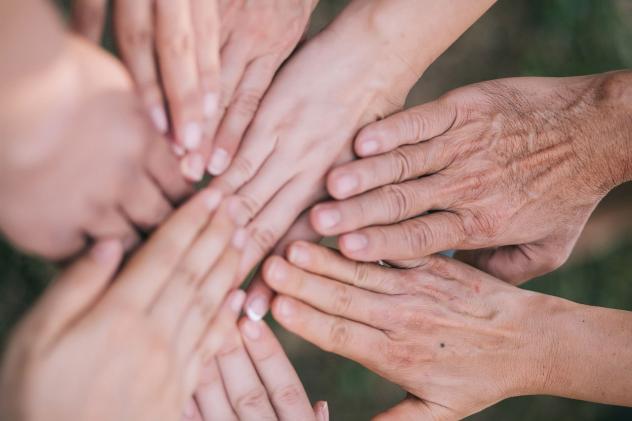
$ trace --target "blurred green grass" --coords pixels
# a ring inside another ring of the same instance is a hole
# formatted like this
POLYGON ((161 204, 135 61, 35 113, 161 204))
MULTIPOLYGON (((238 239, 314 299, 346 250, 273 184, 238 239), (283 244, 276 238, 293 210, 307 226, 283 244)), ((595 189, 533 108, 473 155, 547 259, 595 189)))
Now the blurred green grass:
MULTIPOLYGON (((449 89, 468 83, 500 77, 525 75, 560 76, 587 74, 632 67, 632 3, 628 0, 502 0, 472 28, 441 58, 431 67, 410 95, 409 104, 415 104, 433 98, 449 89)), ((333 355, 325 354, 288 333, 277 330, 312 399, 328 399, 333 420, 363 420, 399 401, 404 395, 402 391, 356 364, 333 355)), ((530 282, 528 288, 588 304, 632 310, 632 239, 587 260, 567 265, 557 272, 530 282)), ((52 266, 17 252, 4 242, 0 242, 0 341, 6 340, 8 330, 39 295, 54 272, 52 266)), ((577 420, 632 420, 632 409, 621 408, 550 397, 523 397, 508 400, 472 417, 473 420, 530 420, 534 419, 577 420)), ((337 0, 322 0, 313 19, 313 28, 322 28, 346 2, 337 0)), ((112 38, 107 36, 105 43, 113 49, 112 38)), ((67 10, 68 1, 60 0, 60 4, 67 10)))

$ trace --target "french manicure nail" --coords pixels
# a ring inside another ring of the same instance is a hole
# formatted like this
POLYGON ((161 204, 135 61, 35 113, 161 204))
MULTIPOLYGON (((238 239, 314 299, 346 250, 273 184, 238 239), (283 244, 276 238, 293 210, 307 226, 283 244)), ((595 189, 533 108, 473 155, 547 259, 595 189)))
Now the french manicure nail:
POLYGON ((268 304, 267 300, 263 297, 260 296, 253 299, 247 306, 246 314, 250 320, 255 321, 261 321, 268 311, 268 304))
POLYGON ((163 134, 167 133, 168 129, 168 122, 166 114, 163 107, 159 106, 153 106, 150 110, 150 117, 155 127, 159 132, 163 134))
POLYGON ((183 143, 184 147, 188 150, 194 150, 198 148, 202 140, 202 131, 200 125, 196 123, 192 122, 186 125, 184 129, 184 136, 183 143))
POLYGON ((377 151, 379 147, 379 143, 375 140, 370 139, 359 144, 359 152, 363 155, 369 155, 374 153, 377 152, 377 151))
POLYGON ((217 208, 221 202, 222 197, 222 193, 218 190, 214 189, 208 189, 202 193, 204 195, 203 200, 205 204, 209 211, 213 211, 217 209, 217 208))
POLYGON ((321 228, 326 229, 330 229, 334 227, 340 223, 342 216, 340 212, 335 209, 330 208, 328 209, 323 209, 318 211, 317 216, 318 222, 321 228))
POLYGON ((353 192, 358 186, 359 182, 356 176, 351 174, 345 174, 338 178, 336 182, 337 193, 342 195, 346 195, 353 192))
POLYGON ((359 251, 365 248, 368 244, 368 240, 366 236, 361 234, 351 233, 353 234, 347 234, 340 238, 345 248, 350 251, 359 251))
POLYGON ((242 330, 246 337, 247 337, 251 340, 256 340, 260 338, 261 334, 260 322, 251 320, 245 320, 242 325, 242 330))
POLYGON ((229 164, 229 157, 228 153, 225 149, 221 148, 217 148, 212 155, 208 168, 209 173, 216 176, 222 174, 227 168, 229 164))
POLYGON ((185 149, 181 146, 175 143, 172 143, 171 146, 173 153, 178 157, 183 157, 185 154, 186 153, 185 149))
POLYGON ((208 118, 213 117, 216 113, 218 109, 219 101, 219 97, 217 93, 213 92, 210 92, 205 95, 203 104, 204 110, 204 115, 208 118))
POLYGON ((190 180, 195 182, 199 181, 203 178, 204 174, 204 166, 203 157, 199 154, 189 154, 182 159, 181 164, 181 170, 182 174, 190 180))
POLYGON ((246 229, 242 228, 239 228, 235 233, 232 240, 232 243, 235 248, 239 250, 243 250, 245 247, 248 237, 248 233, 246 229))
POLYGON ((238 289, 233 293, 231 298, 230 301, 230 307, 233 312, 238 313, 241 311, 243 305, 246 298, 246 293, 242 290, 238 289))

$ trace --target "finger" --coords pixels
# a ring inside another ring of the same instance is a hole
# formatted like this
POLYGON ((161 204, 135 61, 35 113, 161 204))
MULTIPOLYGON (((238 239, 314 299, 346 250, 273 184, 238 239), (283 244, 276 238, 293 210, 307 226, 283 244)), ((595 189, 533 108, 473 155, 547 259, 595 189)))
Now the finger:
POLYGON ((178 263, 201 231, 207 224, 211 215, 218 205, 217 192, 210 189, 206 189, 199 193, 179 209, 163 224, 157 230, 148 241, 131 259, 122 272, 114 288, 116 298, 136 306, 145 307, 154 302, 156 296, 161 290, 178 263))
POLYGON ((355 286, 362 289, 383 294, 397 294, 402 293, 402 287, 397 283, 396 269, 385 269, 375 264, 369 264, 347 259, 339 253, 327 247, 303 241, 299 241, 291 244, 288 249, 287 254, 288 261, 297 267, 318 275, 355 286))
POLYGON ((466 237, 460 216, 450 212, 437 212, 393 225, 364 228, 358 231, 340 236, 338 242, 339 247, 342 253, 351 259, 363 261, 392 260, 405 260, 414 259, 447 250, 464 248, 466 237))
POLYGON ((261 382, 250 358, 243 345, 239 332, 235 331, 227 340, 227 342, 217 355, 217 361, 231 405, 240 420, 276 419, 276 415, 270 402, 265 388, 261 382))
POLYGON ((262 98, 272 81, 277 64, 275 56, 265 56, 256 60, 248 66, 223 119, 216 137, 214 148, 209 161, 208 172, 213 175, 220 175, 228 168, 246 130, 253 118, 258 108, 262 98))
POLYGON ((444 97, 434 101, 390 116, 384 119, 368 125, 359 132, 354 143, 355 150, 358 155, 364 157, 391 151, 401 145, 417 143, 428 140, 443 134, 450 130, 456 122, 457 114, 455 105, 444 97))
POLYGON ((170 204, 152 180, 147 175, 143 174, 134 178, 134 185, 129 187, 123 198, 121 206, 122 210, 134 225, 143 231, 148 232, 166 219, 173 209, 170 204))
POLYGON ((182 346, 177 340, 175 347, 180 359, 186 367, 184 385, 184 389, 187 395, 193 393, 200 383, 200 378, 203 367, 212 360, 226 339, 235 328, 236 321, 239 316, 245 297, 245 293, 239 289, 229 294, 223 304, 214 320, 207 327, 205 336, 200 340, 194 353, 188 345, 182 346))
POLYGON ((264 321, 252 321, 246 318, 241 320, 239 325, 244 343, 257 372, 267 391, 279 420, 306 420, 311 419, 314 413, 304 388, 297 374, 278 341, 264 321))
POLYGON ((268 285, 279 294, 290 296, 307 304, 325 313, 338 316, 380 328, 387 328, 388 326, 381 324, 381 320, 385 320, 391 304, 383 295, 379 295, 372 292, 360 289, 331 279, 308 273, 288 263, 280 257, 273 256, 266 260, 263 269, 263 276, 268 285))
POLYGON ((234 240, 244 241, 243 230, 238 236, 236 232, 236 225, 230 216, 230 200, 219 205, 222 196, 216 189, 214 199, 219 207, 210 221, 200 232, 174 270, 170 275, 169 279, 152 306, 151 311, 152 316, 168 335, 173 335, 177 332, 182 332, 182 323, 188 308, 194 313, 195 319, 212 316, 229 288, 222 289, 220 297, 214 294, 208 296, 204 295, 207 291, 203 289, 204 280, 219 269, 221 275, 231 276, 229 280, 224 283, 233 281, 235 274, 231 272, 226 273, 225 266, 225 259, 240 261, 241 249, 235 249, 244 245, 234 240))
POLYGON ((311 211, 311 223, 320 234, 328 236, 335 235, 356 230, 364 227, 378 225, 386 225, 406 220, 432 210, 450 208, 455 200, 454 192, 446 183, 445 179, 438 175, 434 175, 398 184, 391 184, 345 200, 328 202, 317 205, 311 211))
POLYGON ((337 199, 343 199, 386 185, 400 183, 407 180, 416 179, 421 176, 435 173, 447 167, 454 158, 456 152, 449 149, 447 139, 442 137, 423 143, 401 147, 387 153, 350 162, 332 170, 329 174, 327 180, 327 187, 330 194, 337 199))
POLYGON ((200 384, 195 394, 196 400, 199 406, 204 421, 238 421, 237 415, 234 412, 227 396, 219 370, 215 358, 213 358, 203 367, 201 375, 200 384))
POLYGON ((182 419, 188 421, 203 421, 200 410, 199 409, 197 403, 194 398, 190 398, 187 402, 183 411, 183 415, 182 419))
MULTIPOLYGON (((269 304, 274 294, 264 281, 260 271, 257 271, 247 290, 248 296, 246 307, 246 313, 250 319, 255 321, 260 320, 267 314, 269 308, 269 304)), ((274 248, 273 254, 280 255, 284 254, 288 245, 297 240, 301 240, 318 242, 321 238, 311 227, 307 213, 303 213, 299 218, 274 248)), ((251 262, 246 260, 245 267, 249 269, 251 262)))
POLYGON ((205 119, 210 119, 218 112, 220 97, 220 48, 219 44, 220 32, 220 25, 217 1, 201 0, 191 0, 192 19, 193 23, 196 43, 196 51, 200 84, 203 94, 203 110, 205 119))
POLYGON ((114 19, 116 27, 118 45, 124 60, 137 86, 144 105, 156 129, 161 133, 167 133, 169 126, 167 115, 164 106, 164 97, 159 83, 154 54, 154 43, 155 29, 153 23, 153 7, 152 0, 117 0, 114 11, 114 19))
POLYGON ((395 406, 373 418, 373 421, 439 421, 456 420, 461 418, 446 408, 422 401, 414 397, 409 397, 404 400, 395 406))
POLYGON ((26 330, 37 329, 37 334, 45 338, 55 338, 70 323, 74 321, 86 311, 94 306, 101 297, 115 273, 122 259, 123 253, 122 244, 116 240, 105 240, 98 243, 87 253, 81 257, 60 275, 46 291, 25 322, 32 327, 26 330))
POLYGON ((103 33, 107 11, 107 0, 73 0, 72 7, 72 25, 73 29, 93 42, 99 44, 103 33))
POLYGON ((328 403, 325 401, 320 401, 315 404, 313 408, 315 417, 316 417, 316 421, 329 421, 330 418, 329 413, 328 403))
POLYGON ((165 197, 169 200, 172 205, 178 205, 186 198, 191 196, 194 191, 193 187, 183 176, 180 170, 180 163, 171 151, 167 140, 163 138, 150 139, 145 158, 145 169, 150 176, 160 187, 165 197))
POLYGON ((198 66, 195 47, 196 43, 190 5, 189 1, 156 0, 157 44, 157 49, 162 79, 172 119, 176 141, 187 150, 197 150, 202 142, 202 108, 201 89, 198 74, 198 66))
POLYGON ((381 351, 385 338, 384 333, 366 325, 327 314, 288 296, 278 295, 272 303, 272 312, 275 318, 284 328, 310 342, 327 352, 331 352, 353 360, 364 365, 370 365, 373 360, 372 356, 381 351))
MULTIPOLYGON (((204 281, 203 285, 199 289, 188 308, 183 322, 179 329, 177 342, 180 350, 180 355, 187 356, 199 343, 208 325, 215 315, 220 305, 235 282, 240 257, 245 241, 245 230, 242 229, 236 233, 231 246, 226 251, 215 267, 211 271, 204 281)), ((237 313, 240 309, 245 297, 241 296, 237 313)), ((201 354, 206 360, 210 355, 201 354)))
POLYGON ((95 214, 94 218, 85 229, 86 233, 93 239, 100 240, 98 239, 109 238, 119 239, 126 251, 133 250, 140 242, 140 237, 126 216, 122 212, 109 208, 102 210, 98 210, 95 214))

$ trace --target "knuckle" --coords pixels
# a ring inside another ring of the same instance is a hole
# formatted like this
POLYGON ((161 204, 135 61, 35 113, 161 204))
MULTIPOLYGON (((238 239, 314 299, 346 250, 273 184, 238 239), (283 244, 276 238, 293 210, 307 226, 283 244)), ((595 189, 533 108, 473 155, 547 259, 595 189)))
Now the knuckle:
POLYGON ((358 262, 354 262, 354 270, 353 277, 355 286, 361 287, 368 284, 369 278, 369 269, 368 265, 358 262))
POLYGON ((196 313, 201 320, 208 320, 212 317, 215 312, 216 306, 214 300, 208 297, 207 294, 196 294, 191 304, 192 311, 196 313))
POLYGON ((249 118, 254 115, 258 108, 261 101, 262 96, 260 92, 247 90, 242 90, 237 92, 231 105, 231 109, 239 115, 249 118))
POLYGON ((408 151, 404 148, 399 148, 391 151, 391 156, 394 162, 391 167, 393 170, 393 177, 394 182, 399 183, 404 181, 408 179, 412 176, 414 165, 412 161, 412 156, 405 151, 408 151))
POLYGON ((193 37, 193 33, 187 30, 179 32, 166 34, 159 39, 159 48, 166 57, 174 59, 179 58, 185 55, 192 53, 194 44, 193 37))
POLYGON ((469 210, 461 212, 460 217, 461 218, 465 236, 471 241, 486 244, 488 240, 496 238, 500 232, 500 225, 498 219, 495 214, 482 210, 469 210))
POLYGON ((559 268, 565 263, 566 259, 566 255, 563 253, 552 253, 547 256, 544 259, 541 266, 543 271, 546 273, 551 272, 559 268))
POLYGON ((259 409, 263 407, 268 399, 265 389, 261 388, 255 388, 242 395, 237 397, 234 403, 235 407, 248 411, 254 409, 259 409))
POLYGON ((383 351, 387 362, 392 368, 401 369, 408 368, 415 363, 415 358, 417 350, 410 348, 413 348, 393 341, 387 341, 383 351))
POLYGON ((153 33, 150 27, 141 27, 127 28, 122 28, 120 33, 119 42, 124 50, 133 51, 145 50, 153 48, 153 33))
POLYGON ((418 139, 425 130, 424 125, 424 121, 422 117, 416 112, 411 111, 403 114, 403 117, 400 121, 400 133, 403 139, 408 140, 414 140, 418 139))
POLYGON ((329 335, 329 340, 328 345, 326 351, 331 352, 336 352, 345 348, 348 343, 350 338, 350 334, 347 326, 342 319, 336 318, 332 324, 330 328, 329 335))
POLYGON ((425 250, 433 244, 434 234, 427 222, 426 222, 421 218, 413 221, 413 229, 403 231, 403 236, 404 244, 411 252, 421 251, 425 250))
POLYGON ((332 305, 335 313, 340 314, 345 314, 349 309, 352 303, 353 297, 350 290, 347 286, 341 284, 337 284, 333 293, 333 303, 332 305))
MULTIPOLYGON (((232 180, 226 181, 227 185, 228 191, 234 191, 243 184, 246 180, 250 179, 256 170, 256 166, 252 160, 238 153, 233 160, 230 167, 230 172, 232 175, 232 180)), ((222 177, 223 179, 227 177, 222 177)))
POLYGON ((272 401, 281 406, 294 406, 300 403, 303 397, 301 388, 294 384, 274 389, 271 394, 272 401))
POLYGON ((388 214, 391 219, 396 221, 400 221, 408 218, 413 210, 414 201, 409 197, 409 193, 399 185, 394 184, 383 187, 382 193, 385 197, 383 201, 386 205, 388 214))
POLYGON ((271 229, 267 227, 252 227, 250 231, 250 235, 249 237, 251 241, 257 248, 261 256, 265 255, 273 248, 277 241, 278 237, 276 233, 271 229))
POLYGON ((192 287, 196 286, 198 281, 202 275, 201 271, 185 263, 177 266, 174 275, 174 279, 175 279, 182 284, 188 287, 192 287))

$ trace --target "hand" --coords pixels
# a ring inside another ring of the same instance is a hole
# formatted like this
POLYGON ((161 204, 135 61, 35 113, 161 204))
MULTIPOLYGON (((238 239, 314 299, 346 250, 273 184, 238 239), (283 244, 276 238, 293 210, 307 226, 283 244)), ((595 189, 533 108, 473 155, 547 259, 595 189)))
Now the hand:
MULTIPOLYGON (((176 142, 173 149, 181 156, 185 151, 198 149, 203 139, 204 124, 214 117, 219 105, 220 69, 219 49, 220 27, 216 0, 186 0, 182 1, 160 0, 115 0, 114 21, 118 43, 124 60, 132 74, 149 115, 160 132, 165 133, 169 130, 169 121, 164 106, 165 100, 169 107, 173 134, 176 142)), ((73 11, 75 29, 97 42, 103 29, 107 0, 74 0, 73 11)), ((204 162, 187 159, 182 164, 184 174, 195 181, 200 180, 204 171, 204 162)))
POLYGON ((243 319, 239 324, 239 330, 235 327, 216 357, 204 368, 201 384, 196 393, 195 399, 186 410, 185 419, 195 419, 204 421, 219 420, 305 420, 328 421, 329 415, 326 402, 319 402, 312 408, 299 378, 275 336, 265 322, 243 319))
POLYGON ((121 66, 113 59, 96 48, 78 39, 67 39, 63 51, 54 64, 36 76, 25 78, 8 89, 0 100, 0 106, 6 119, 0 130, 0 195, 3 203, 0 213, 0 227, 7 237, 20 247, 53 259, 63 258, 76 253, 84 247, 87 239, 120 238, 128 249, 138 241, 137 229, 145 231, 154 227, 168 216, 172 208, 191 192, 191 187, 179 174, 177 161, 173 158, 164 139, 154 132, 139 109, 129 79, 121 66))
POLYGON ((552 367, 563 366, 562 362, 553 360, 556 341, 551 315, 545 309, 562 309, 566 301, 513 287, 460 262, 440 256, 430 256, 422 267, 407 270, 387 269, 374 264, 353 262, 326 248, 305 242, 297 242, 290 247, 287 254, 289 262, 279 257, 268 258, 263 269, 264 280, 279 294, 271 307, 276 320, 287 329, 325 350, 351 359, 404 388, 412 396, 377 419, 454 420, 463 418, 505 398, 544 391, 552 367))
MULTIPOLYGON (((201 151, 204 161, 208 163, 208 171, 214 175, 219 175, 227 169, 238 146, 277 70, 295 48, 308 26, 309 18, 318 0, 272 0, 264 1, 220 0, 221 34, 221 83, 222 91, 220 112, 216 113, 210 124, 209 133, 217 135, 213 142, 213 136, 209 136, 202 146, 201 151)), ((191 154, 188 159, 198 160, 197 154, 191 154)))
POLYGON ((229 199, 220 206, 221 193, 205 189, 177 211, 133 257, 120 273, 116 273, 122 254, 121 243, 115 240, 102 241, 60 276, 17 329, 2 364, 0 411, 2 418, 19 421, 96 420, 172 420, 178 418, 197 385, 203 364, 214 356, 240 312, 245 296, 241 291, 226 295, 236 281, 238 263, 247 237, 231 218, 237 201, 229 199))
POLYGON ((496 277, 518 283, 553 270, 567 259, 588 218, 602 197, 614 186, 626 179, 620 174, 627 154, 611 152, 625 150, 624 109, 616 99, 625 85, 624 73, 578 78, 517 78, 481 83, 458 89, 435 101, 392 116, 362 129, 355 142, 355 149, 364 159, 343 165, 328 174, 328 191, 339 201, 316 205, 311 214, 312 225, 322 235, 344 234, 338 239, 341 252, 352 259, 364 261, 413 259, 448 249, 482 250, 462 253, 461 258, 496 277))

